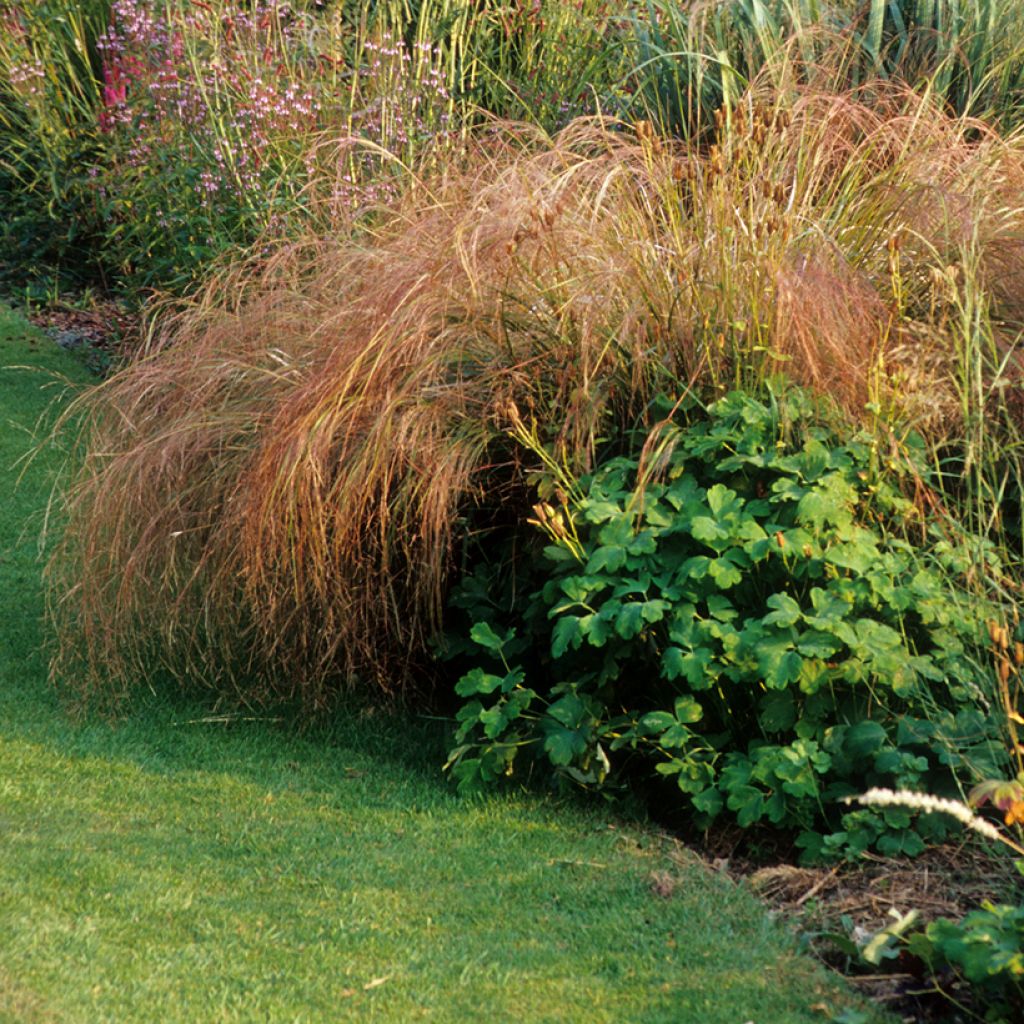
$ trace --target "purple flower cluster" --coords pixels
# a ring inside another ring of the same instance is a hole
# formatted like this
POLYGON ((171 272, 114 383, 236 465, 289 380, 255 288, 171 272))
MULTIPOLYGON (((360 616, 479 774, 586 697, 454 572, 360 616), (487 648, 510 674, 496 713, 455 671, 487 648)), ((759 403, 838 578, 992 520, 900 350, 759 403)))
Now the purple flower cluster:
POLYGON ((110 150, 118 154, 116 171, 145 173, 155 161, 195 168, 192 189, 201 206, 207 207, 216 196, 249 202, 261 186, 261 170, 269 163, 268 153, 285 135, 302 136, 316 129, 320 104, 313 84, 290 80, 275 71, 295 64, 282 49, 294 40, 296 19, 289 4, 273 2, 246 9, 231 4, 216 14, 210 6, 199 3, 170 17, 149 0, 114 0, 110 26, 97 45, 103 57, 103 110, 99 119, 102 130, 114 137, 110 150))
POLYGON ((153 244, 164 244, 176 232, 184 239, 208 239, 211 229, 240 241, 256 232, 286 231, 313 194, 322 201, 319 209, 344 222, 393 199, 401 187, 401 169, 423 149, 448 139, 452 103, 439 51, 427 43, 410 46, 385 34, 365 41, 342 57, 319 52, 324 36, 313 12, 294 10, 285 2, 248 3, 244 0, 193 0, 191 7, 166 5, 159 0, 113 0, 111 21, 99 44, 103 65, 101 126, 106 142, 97 171, 97 194, 112 222, 144 222, 163 234, 153 244))

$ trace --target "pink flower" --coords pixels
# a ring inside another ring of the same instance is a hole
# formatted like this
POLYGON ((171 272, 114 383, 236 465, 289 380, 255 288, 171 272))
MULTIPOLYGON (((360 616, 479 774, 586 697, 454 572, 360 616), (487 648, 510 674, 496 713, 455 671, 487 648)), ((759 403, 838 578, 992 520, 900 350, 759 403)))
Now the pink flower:
POLYGON ((104 66, 103 73, 104 84, 102 88, 102 97, 105 109, 100 113, 98 121, 101 130, 106 132, 111 130, 118 119, 116 115, 125 105, 127 101, 127 82, 116 65, 104 66))
POLYGON ((104 84, 102 92, 105 105, 111 107, 125 103, 127 99, 128 78, 119 64, 105 64, 103 70, 104 84))

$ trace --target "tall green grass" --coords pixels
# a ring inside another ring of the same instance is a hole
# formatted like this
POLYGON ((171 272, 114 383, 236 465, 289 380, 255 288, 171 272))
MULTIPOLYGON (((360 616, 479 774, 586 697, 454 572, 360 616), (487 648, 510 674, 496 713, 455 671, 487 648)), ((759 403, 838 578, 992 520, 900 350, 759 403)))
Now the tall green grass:
POLYGON ((1019 35, 1019 9, 1014 0, 824 0, 731 0, 682 4, 666 0, 648 0, 630 7, 637 61, 631 77, 643 106, 656 111, 663 123, 683 133, 707 131, 717 110, 728 107, 757 78, 768 74, 778 85, 794 78, 825 90, 870 86, 876 80, 903 83, 929 95, 951 112, 985 118, 1012 127, 1019 124, 1024 102, 1024 48, 1019 35))
POLYGON ((0 13, 0 192, 5 210, 0 226, 3 253, 0 257, 0 283, 46 278, 53 268, 73 277, 83 261, 91 257, 100 227, 90 195, 87 171, 99 152, 96 115, 100 94, 100 69, 94 44, 108 22, 109 0, 93 0, 72 4, 59 0, 39 0, 33 3, 7 5, 0 13))

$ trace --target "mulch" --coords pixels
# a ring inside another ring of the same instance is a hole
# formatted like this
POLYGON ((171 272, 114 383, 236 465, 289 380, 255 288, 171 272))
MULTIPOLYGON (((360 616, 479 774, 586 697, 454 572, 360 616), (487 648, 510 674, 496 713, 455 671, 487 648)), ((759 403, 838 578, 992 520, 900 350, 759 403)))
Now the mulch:
POLYGON ((82 351, 88 365, 97 373, 104 374, 115 364, 137 349, 142 339, 142 314, 110 298, 90 298, 87 304, 56 303, 23 311, 27 319, 65 349, 82 351))
POLYGON ((950 973, 932 978, 922 962, 905 953, 873 970, 866 965, 853 963, 830 936, 844 935, 861 944, 911 910, 919 913, 915 931, 938 917, 959 920, 984 901, 1013 902, 1020 900, 1020 877, 1009 857, 996 856, 974 838, 933 848, 913 859, 900 860, 865 854, 856 862, 830 867, 803 867, 788 863, 763 864, 736 857, 711 859, 712 866, 752 889, 755 894, 805 938, 811 950, 830 967, 838 971, 867 997, 884 1004, 904 1022, 950 1023, 982 1019, 983 1013, 971 1017, 971 991, 950 973))

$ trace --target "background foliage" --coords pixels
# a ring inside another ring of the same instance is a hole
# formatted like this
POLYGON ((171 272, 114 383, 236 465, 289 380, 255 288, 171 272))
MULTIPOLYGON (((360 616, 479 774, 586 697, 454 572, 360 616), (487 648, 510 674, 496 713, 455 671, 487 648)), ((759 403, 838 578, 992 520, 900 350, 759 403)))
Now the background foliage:
POLYGON ((230 0, 113 0, 7 2, 0 30, 0 187, 12 212, 4 227, 8 286, 33 281, 36 294, 65 278, 187 291, 222 254, 323 228, 350 230, 407 184, 411 172, 453 157, 466 130, 492 116, 525 119, 553 132, 577 115, 599 111, 631 119, 650 118, 673 133, 707 135, 757 78, 780 88, 799 83, 828 92, 860 87, 869 96, 876 82, 906 83, 950 111, 984 117, 1012 129, 1019 121, 1024 67, 1013 0, 833 0, 750 0, 689 4, 658 0, 505 3, 444 0, 240 4, 230 0))

